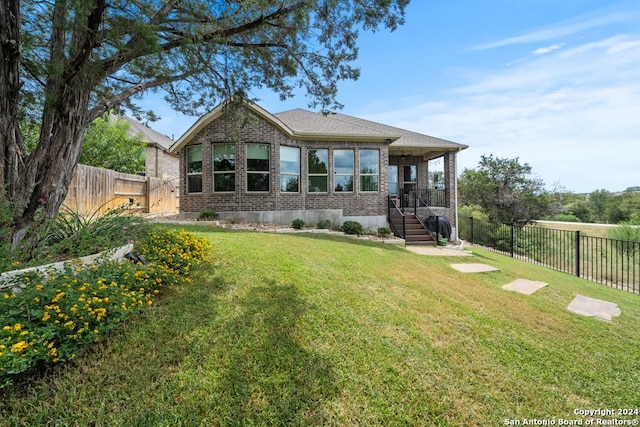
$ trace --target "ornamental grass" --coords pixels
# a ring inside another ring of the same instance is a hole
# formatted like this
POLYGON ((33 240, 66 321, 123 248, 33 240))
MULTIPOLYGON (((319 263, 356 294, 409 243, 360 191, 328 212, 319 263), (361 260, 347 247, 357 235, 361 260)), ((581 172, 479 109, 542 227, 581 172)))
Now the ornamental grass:
POLYGON ((16 293, 6 290, 0 294, 0 388, 12 384, 18 375, 40 366, 73 360, 78 353, 100 339, 101 335, 118 327, 124 320, 154 303, 157 296, 166 288, 191 281, 187 275, 192 268, 203 261, 209 248, 207 242, 184 230, 152 228, 135 244, 134 251, 143 256, 147 263, 120 262, 103 259, 90 266, 83 266, 76 262, 68 262, 62 272, 50 271, 45 273, 29 272, 15 279, 22 290, 16 293))

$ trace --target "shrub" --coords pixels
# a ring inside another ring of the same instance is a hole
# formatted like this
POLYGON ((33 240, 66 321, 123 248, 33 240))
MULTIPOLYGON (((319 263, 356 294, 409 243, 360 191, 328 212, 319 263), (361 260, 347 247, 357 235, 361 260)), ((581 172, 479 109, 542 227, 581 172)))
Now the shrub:
POLYGON ((582 222, 580 218, 574 215, 570 214, 556 214, 551 217, 550 220, 554 221, 567 222, 582 222))
POLYGON ((377 231, 378 236, 382 237, 386 237, 392 234, 390 227, 379 227, 377 231))
POLYGON ((99 209, 88 215, 79 214, 63 206, 62 210, 49 224, 43 243, 39 250, 38 259, 47 258, 53 260, 67 259, 79 256, 100 252, 106 247, 122 245, 144 233, 148 224, 145 219, 127 209, 127 205, 108 210, 102 216, 99 209))
POLYGON ((355 221, 345 221, 342 225, 342 231, 347 234, 354 235, 360 235, 364 233, 363 227, 362 226, 359 222, 355 221))
POLYGON ((305 225, 305 221, 299 218, 292 221, 292 227, 297 230, 299 230, 303 229, 305 225))
POLYGON ((317 227, 317 229, 330 229, 332 224, 331 221, 326 219, 318 222, 317 227))
POLYGON ((15 294, 7 290, 0 292, 0 388, 11 384, 16 375, 42 364, 63 362, 71 359, 106 332, 115 329, 129 316, 152 304, 161 290, 189 280, 184 274, 204 259, 208 243, 185 231, 158 229, 151 232, 141 240, 140 249, 149 261, 148 265, 102 260, 90 266, 83 266, 76 262, 67 263, 63 272, 50 271, 47 275, 35 272, 25 274, 15 279, 22 290, 15 294))
POLYGON ((197 218, 198 221, 208 221, 217 219, 220 215, 214 210, 208 210, 200 212, 197 218))

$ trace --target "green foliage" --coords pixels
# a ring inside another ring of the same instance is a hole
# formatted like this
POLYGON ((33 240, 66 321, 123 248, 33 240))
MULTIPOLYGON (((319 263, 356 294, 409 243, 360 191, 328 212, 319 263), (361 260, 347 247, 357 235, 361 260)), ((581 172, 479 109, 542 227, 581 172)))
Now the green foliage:
POLYGON ((138 137, 129 136, 130 123, 125 120, 117 120, 108 116, 104 118, 98 118, 89 125, 83 144, 79 162, 91 166, 100 167, 126 173, 134 174, 145 170, 145 143, 138 137))
POLYGON ((200 212, 198 215, 197 220, 202 221, 209 221, 217 219, 220 215, 214 210, 207 210, 200 212))
POLYGON ((472 217, 475 219, 488 219, 488 216, 480 206, 471 204, 472 205, 468 205, 460 206, 458 212, 460 217, 472 217))
POLYGON ((305 225, 305 221, 299 218, 292 221, 292 227, 297 230, 299 230, 303 229, 305 225))
POLYGON ((116 328, 131 315, 154 303, 156 296, 164 289, 189 280, 185 275, 196 265, 202 262, 210 248, 208 243, 185 231, 157 229, 145 235, 138 250, 150 261, 147 265, 104 260, 89 266, 74 262, 67 263, 63 272, 50 271, 46 274, 35 272, 24 274, 15 278, 12 285, 22 287, 21 291, 16 293, 6 290, 0 295, 0 388, 11 384, 16 375, 43 364, 59 363, 73 359, 81 352, 107 332, 116 328))
POLYGON ((640 243, 640 224, 636 221, 628 221, 622 223, 615 227, 610 228, 608 232, 608 238, 624 241, 636 242, 640 243))
POLYGON ((102 215, 99 208, 88 215, 80 214, 65 207, 53 220, 50 224, 43 242, 44 247, 39 247, 38 254, 38 260, 44 256, 53 259, 67 259, 87 254, 100 252, 105 248, 115 245, 119 246, 137 238, 143 232, 147 222, 144 218, 128 210, 126 205, 108 210, 102 215))
POLYGON ((392 232, 390 228, 388 227, 379 227, 377 231, 378 236, 382 237, 386 237, 392 234, 392 232))
POLYGON ((327 229, 331 228, 332 222, 329 220, 325 219, 318 222, 317 227, 317 229, 327 229))
POLYGON ((54 219, 48 220, 41 226, 30 233, 15 250, 11 251, 8 241, 4 241, 0 248, 0 272, 58 261, 100 252, 107 248, 123 245, 135 239, 144 232, 148 222, 140 216, 128 210, 126 206, 106 210, 105 214, 100 213, 100 207, 88 215, 80 214, 65 207, 54 219))
POLYGON ((182 229, 177 229, 161 227, 155 227, 135 242, 135 252, 150 261, 159 264, 184 275, 189 274, 192 269, 204 259, 211 248, 208 242, 182 229))
POLYGON ((482 155, 477 169, 465 169, 459 180, 460 199, 462 204, 475 204, 480 206, 487 214, 491 220, 509 224, 525 224, 535 219, 541 218, 549 211, 550 199, 544 188, 544 182, 533 175, 531 167, 526 163, 521 165, 518 158, 513 159, 497 158, 492 155, 486 156, 482 155))
POLYGON ((357 236, 364 234, 364 230, 362 225, 359 222, 355 221, 345 221, 342 225, 341 229, 344 233, 354 235, 359 235, 357 236))
POLYGON ((581 218, 575 215, 569 214, 558 214, 551 216, 549 219, 553 221, 568 222, 582 222, 581 218))

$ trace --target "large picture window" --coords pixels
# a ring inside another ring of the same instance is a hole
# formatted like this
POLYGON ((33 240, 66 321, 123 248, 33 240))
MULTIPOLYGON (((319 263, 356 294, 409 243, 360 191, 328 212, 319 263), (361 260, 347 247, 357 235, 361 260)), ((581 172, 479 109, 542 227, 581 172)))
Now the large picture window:
POLYGON ((270 161, 270 146, 267 144, 247 144, 247 165, 246 169, 247 177, 247 191, 256 192, 268 192, 270 189, 270 179, 269 175, 270 161))
POLYGON ((360 191, 365 192, 377 192, 379 189, 379 150, 359 150, 359 157, 360 185, 360 191))
POLYGON ((202 193, 202 169, 203 161, 202 148, 201 144, 196 146, 191 146, 186 148, 186 162, 187 184, 187 193, 202 193))
POLYGON ((334 150, 334 191, 339 192, 349 192, 353 191, 354 177, 354 150, 334 150))
POLYGON ((300 149, 295 147, 281 146, 280 149, 280 192, 299 192, 300 164, 300 149))
POLYGON ((214 192, 231 192, 235 191, 235 144, 213 144, 213 180, 214 192))
POLYGON ((308 150, 308 192, 328 192, 328 150, 326 149, 308 150))

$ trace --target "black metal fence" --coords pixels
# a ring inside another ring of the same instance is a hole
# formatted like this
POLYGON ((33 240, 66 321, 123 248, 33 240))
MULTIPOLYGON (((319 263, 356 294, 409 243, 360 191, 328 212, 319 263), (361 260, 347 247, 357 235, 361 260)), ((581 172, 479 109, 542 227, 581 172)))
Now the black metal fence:
POLYGON ((640 293, 640 242, 627 241, 587 236, 577 231, 560 230, 528 225, 521 227, 480 220, 469 217, 460 217, 459 237, 469 242, 512 257, 553 269, 569 273, 588 280, 638 294, 640 293))

